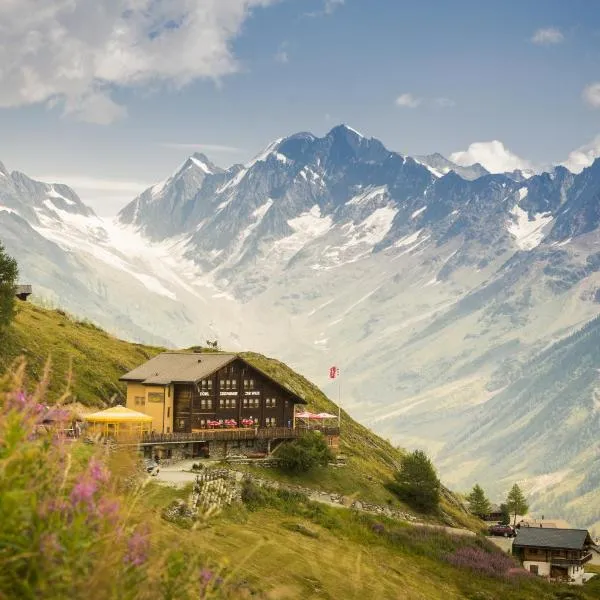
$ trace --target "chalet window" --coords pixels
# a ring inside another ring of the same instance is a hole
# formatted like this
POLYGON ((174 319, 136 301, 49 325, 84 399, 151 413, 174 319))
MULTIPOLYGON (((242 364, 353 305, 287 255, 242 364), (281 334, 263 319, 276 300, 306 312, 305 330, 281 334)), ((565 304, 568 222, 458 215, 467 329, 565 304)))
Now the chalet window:
POLYGON ((244 388, 247 389, 254 389, 255 381, 254 379, 244 379, 244 388))
POLYGON ((266 398, 265 401, 265 406, 268 408, 275 408, 277 403, 277 399, 275 398, 266 398))
POLYGON ((148 394, 148 402, 164 402, 164 392, 151 392, 149 393, 148 394))
POLYGON ((203 391, 212 391, 213 386, 213 382, 211 378, 207 380, 202 380, 200 383, 200 390, 203 391))
POLYGON ((236 408, 237 404, 237 400, 236 398, 232 398, 226 397, 228 398, 220 398, 219 401, 219 408, 221 409, 228 408, 236 408))
POLYGON ((257 397, 244 397, 243 400, 243 408, 258 408, 260 404, 260 399, 257 397))
POLYGON ((275 427, 276 425, 276 418, 274 417, 268 417, 265 419, 265 423, 266 427, 275 427))
POLYGON ((539 574, 538 565, 530 565, 530 572, 535 575, 537 575, 539 574))
POLYGON ((200 400, 200 404, 201 410, 211 410, 212 408, 212 398, 202 397, 200 400))
POLYGON ((221 390, 235 390, 237 387, 237 381, 234 379, 221 379, 219 382, 219 386, 221 390))
POLYGON ((144 406, 145 404, 145 398, 142 396, 137 396, 134 398, 134 402, 136 406, 144 406))

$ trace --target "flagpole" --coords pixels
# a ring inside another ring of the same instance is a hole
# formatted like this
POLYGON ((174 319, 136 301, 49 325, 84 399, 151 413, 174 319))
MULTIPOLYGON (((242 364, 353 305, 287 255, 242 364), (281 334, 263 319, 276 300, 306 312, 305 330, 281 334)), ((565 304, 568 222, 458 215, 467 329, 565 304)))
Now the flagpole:
POLYGON ((338 378, 338 428, 341 428, 341 382, 338 378))

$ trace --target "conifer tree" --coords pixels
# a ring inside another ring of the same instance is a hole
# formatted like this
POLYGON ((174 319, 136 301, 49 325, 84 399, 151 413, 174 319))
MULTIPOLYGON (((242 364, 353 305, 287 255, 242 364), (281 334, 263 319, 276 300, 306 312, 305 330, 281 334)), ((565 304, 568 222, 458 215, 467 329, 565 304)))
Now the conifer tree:
POLYGON ((515 483, 509 492, 506 500, 506 504, 509 512, 514 515, 514 520, 513 525, 516 525, 516 518, 518 514, 525 515, 529 509, 528 504, 524 495, 518 484, 515 483))
POLYGON ((0 243, 0 329, 8 325, 11 321, 14 315, 15 295, 15 285, 18 274, 18 269, 16 261, 7 254, 1 242, 0 243))
POLYGON ((510 512, 505 502, 500 505, 501 517, 500 523, 504 525, 509 525, 510 523, 510 512))
POLYGON ((406 454, 402 459, 400 468, 395 474, 395 480, 388 485, 389 489, 413 507, 424 512, 431 512, 439 506, 441 485, 432 462, 423 451, 417 450, 412 453, 406 454))
POLYGON ((475 515, 482 517, 489 514, 491 510, 491 504, 486 496, 484 491, 479 484, 476 484, 467 498, 469 502, 470 511, 475 515))

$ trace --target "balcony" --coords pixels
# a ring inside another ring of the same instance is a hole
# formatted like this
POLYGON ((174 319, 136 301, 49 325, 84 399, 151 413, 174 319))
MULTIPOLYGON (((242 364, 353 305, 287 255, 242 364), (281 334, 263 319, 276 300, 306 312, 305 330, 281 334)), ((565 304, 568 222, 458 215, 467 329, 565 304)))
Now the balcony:
POLYGON ((588 562, 592 559, 592 552, 587 553, 578 558, 568 558, 550 557, 550 564, 557 566, 581 566, 588 562))
POLYGON ((281 439, 293 439, 301 437, 310 431, 319 431, 327 436, 334 436, 339 435, 339 427, 325 427, 309 428, 298 427, 294 428, 274 427, 264 427, 262 428, 205 429, 188 432, 164 433, 154 433, 144 434, 139 441, 139 445, 172 444, 178 444, 194 442, 251 440, 262 439, 270 440, 281 439))

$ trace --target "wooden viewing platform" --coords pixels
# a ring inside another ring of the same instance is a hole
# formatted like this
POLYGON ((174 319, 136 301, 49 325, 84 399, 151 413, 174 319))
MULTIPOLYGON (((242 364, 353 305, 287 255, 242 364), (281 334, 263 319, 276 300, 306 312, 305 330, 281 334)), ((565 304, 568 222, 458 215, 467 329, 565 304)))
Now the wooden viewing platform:
MULTIPOLYGON (((339 427, 304 428, 264 427, 261 428, 206 429, 180 433, 154 433, 144 434, 136 444, 143 446, 161 444, 181 444, 197 442, 252 440, 260 439, 267 440, 290 439, 298 438, 311 431, 319 431, 325 435, 330 436, 339 435, 339 427)), ((127 442, 132 443, 131 438, 127 442)))

